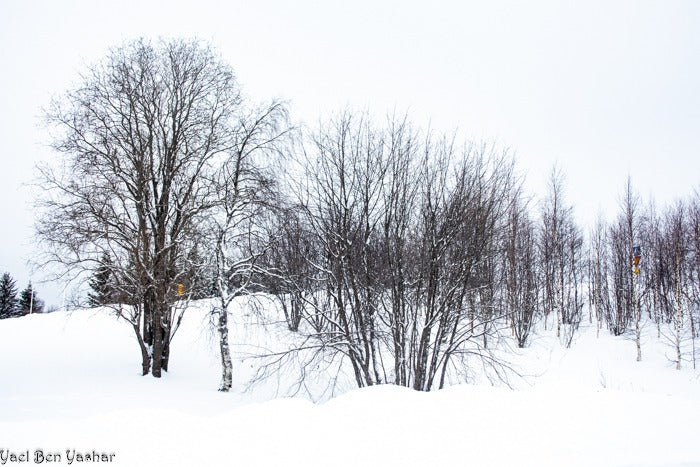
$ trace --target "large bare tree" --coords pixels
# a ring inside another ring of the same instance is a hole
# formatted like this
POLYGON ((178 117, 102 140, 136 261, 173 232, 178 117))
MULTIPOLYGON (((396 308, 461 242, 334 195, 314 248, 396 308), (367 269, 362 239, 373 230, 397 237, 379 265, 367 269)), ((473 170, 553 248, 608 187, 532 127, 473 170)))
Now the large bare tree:
POLYGON ((391 382, 421 390, 432 390, 468 373, 466 360, 476 353, 489 363, 494 363, 487 348, 487 336, 496 334, 502 310, 495 306, 495 288, 500 236, 511 195, 516 191, 512 160, 507 153, 499 154, 492 145, 458 145, 451 135, 435 138, 414 128, 405 119, 389 118, 386 127, 375 124, 367 115, 345 112, 327 121, 305 141, 304 172, 296 189, 301 217, 285 235, 285 244, 317 246, 311 251, 304 247, 279 263, 295 274, 285 286, 302 306, 300 331, 306 337, 299 351, 316 351, 315 356, 322 354, 342 355, 348 362, 358 387, 391 382))
POLYGON ((60 264, 71 279, 99 268, 101 256, 109 254, 113 278, 129 301, 113 308, 133 326, 141 349, 143 373, 158 377, 168 368, 170 343, 178 324, 178 283, 192 267, 190 253, 197 245, 202 217, 217 203, 212 179, 221 162, 235 152, 237 129, 246 123, 239 119, 242 101, 233 72, 210 47, 197 41, 176 40, 154 42, 137 40, 111 50, 105 59, 88 69, 76 86, 54 102, 46 113, 54 149, 62 156, 57 163, 42 168, 40 184, 47 190, 42 199, 43 214, 36 225, 39 238, 47 247, 46 261, 60 264))

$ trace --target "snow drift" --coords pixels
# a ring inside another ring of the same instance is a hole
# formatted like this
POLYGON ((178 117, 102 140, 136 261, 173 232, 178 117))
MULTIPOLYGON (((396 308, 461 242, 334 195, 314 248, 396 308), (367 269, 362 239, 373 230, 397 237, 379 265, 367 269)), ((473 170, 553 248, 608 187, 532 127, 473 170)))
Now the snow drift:
POLYGON ((301 391, 294 371, 278 375, 249 388, 246 383, 256 372, 259 360, 242 358, 273 341, 293 338, 281 324, 263 324, 258 317, 234 310, 232 328, 235 356, 234 393, 217 393, 219 374, 218 357, 203 302, 189 309, 173 345, 171 370, 162 380, 139 376, 139 354, 129 327, 101 309, 35 315, 0 321, 0 414, 0 458, 26 453, 33 464, 38 451, 55 465, 87 463, 120 466, 161 465, 330 466, 375 465, 700 465, 700 447, 697 436, 700 413, 700 372, 690 369, 674 371, 670 348, 655 336, 655 329, 644 329, 644 361, 636 363, 634 342, 602 332, 597 339, 594 324, 581 329, 571 349, 564 349, 549 332, 540 329, 530 347, 512 355, 512 363, 523 376, 511 378, 512 388, 490 384, 475 371, 474 382, 427 394, 389 385, 352 390, 351 380, 340 376, 331 393, 322 382, 327 375, 308 374, 308 383, 301 391), (109 462, 101 455, 115 454, 109 462))

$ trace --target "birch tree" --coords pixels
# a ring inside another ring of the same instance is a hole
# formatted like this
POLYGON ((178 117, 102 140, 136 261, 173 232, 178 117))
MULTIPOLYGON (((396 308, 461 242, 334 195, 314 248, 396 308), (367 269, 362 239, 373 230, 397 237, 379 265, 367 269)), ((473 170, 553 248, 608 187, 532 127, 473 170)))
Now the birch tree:
POLYGON ((282 103, 273 102, 269 105, 259 108, 241 116, 233 134, 230 153, 210 182, 215 189, 215 202, 205 223, 206 231, 203 238, 209 249, 213 263, 213 278, 216 297, 210 313, 218 334, 222 369, 222 380, 219 390, 225 392, 231 389, 233 380, 229 333, 229 307, 234 299, 260 289, 257 285, 261 277, 270 272, 261 259, 274 244, 276 236, 269 231, 271 213, 279 203, 273 170, 280 151, 282 140, 289 132, 286 109, 282 103))
POLYGON ((606 236, 606 224, 600 216, 596 221, 595 225, 590 234, 589 249, 589 268, 588 279, 589 283, 588 294, 588 301, 589 305, 595 313, 596 321, 596 333, 598 337, 600 330, 605 322, 610 309, 609 275, 608 272, 608 254, 606 236))
POLYGON ((471 355, 485 353, 489 336, 497 333, 502 311, 495 304, 497 258, 506 211, 514 189, 513 163, 506 152, 498 153, 492 145, 457 144, 452 136, 434 137, 422 134, 405 120, 390 118, 385 127, 376 125, 365 116, 346 112, 325 123, 312 137, 305 154, 306 182, 299 202, 323 256, 310 261, 319 277, 317 293, 327 294, 329 307, 312 305, 310 309, 323 314, 324 329, 315 328, 310 337, 318 348, 344 356, 349 362, 358 387, 392 382, 424 391, 444 386, 450 377, 467 372, 457 369, 471 355))
POLYGON ((582 235, 573 218, 573 208, 565 203, 563 190, 564 184, 563 173, 555 167, 550 174, 548 193, 543 204, 539 240, 539 247, 543 290, 542 303, 546 320, 550 314, 555 314, 557 337, 561 338, 568 348, 581 320, 583 304, 583 294, 580 289, 584 283, 583 276, 585 272, 582 235))
POLYGON ((685 203, 679 201, 667 210, 661 223, 661 238, 659 255, 664 261, 656 265, 654 273, 659 277, 653 283, 657 288, 654 293, 657 297, 657 302, 660 308, 659 316, 661 320, 659 327, 669 325, 671 332, 663 334, 673 349, 673 358, 676 368, 680 370, 687 350, 685 346, 688 334, 692 334, 692 311, 691 307, 693 292, 692 282, 694 269, 691 264, 691 231, 689 227, 688 209, 685 203))
POLYGON ((641 340, 641 296, 639 275, 643 268, 637 270, 634 262, 635 250, 644 253, 644 245, 640 245, 642 218, 639 205, 639 197, 633 190, 630 176, 628 176, 620 202, 620 212, 616 221, 610 228, 609 232, 615 301, 614 312, 610 314, 608 322, 611 330, 615 335, 620 335, 625 332, 630 322, 634 323, 635 342, 637 353, 637 361, 641 361, 642 357, 641 340))
POLYGON ((510 319, 512 331, 519 348, 525 347, 537 316, 539 295, 537 246, 535 226, 528 213, 527 206, 520 198, 520 194, 516 193, 508 212, 508 221, 503 254, 502 281, 505 296, 503 300, 507 315, 510 319))

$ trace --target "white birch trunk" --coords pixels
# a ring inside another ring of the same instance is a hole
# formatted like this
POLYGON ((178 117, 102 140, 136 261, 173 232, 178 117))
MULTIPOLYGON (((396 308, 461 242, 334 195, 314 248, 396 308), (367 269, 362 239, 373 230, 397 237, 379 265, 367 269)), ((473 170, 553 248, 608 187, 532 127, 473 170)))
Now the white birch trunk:
POLYGON ((635 339, 637 351, 637 356, 636 361, 638 362, 642 361, 641 339, 640 318, 640 312, 639 301, 637 297, 637 276, 633 271, 632 286, 632 298, 634 306, 635 324, 635 339))
POLYGON ((219 314, 217 328, 219 335, 222 369, 222 379, 219 391, 228 392, 232 386, 232 362, 230 352, 228 336, 228 316, 226 308, 224 307, 219 309, 219 314))
POLYGON ((677 360, 676 365, 677 370, 681 370, 681 348, 683 312, 681 282, 680 268, 677 264, 676 271, 676 311, 674 319, 675 329, 675 347, 677 360))

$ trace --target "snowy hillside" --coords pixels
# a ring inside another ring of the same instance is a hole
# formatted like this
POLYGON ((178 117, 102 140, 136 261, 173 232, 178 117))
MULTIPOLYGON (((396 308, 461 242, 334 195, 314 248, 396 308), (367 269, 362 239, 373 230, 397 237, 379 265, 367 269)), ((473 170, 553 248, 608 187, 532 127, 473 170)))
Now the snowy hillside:
POLYGON ((161 380, 140 376, 139 353, 129 326, 100 309, 29 316, 0 321, 0 460, 17 464, 26 453, 33 464, 37 450, 60 466, 97 456, 102 465, 129 466, 154 465, 160 466, 235 465, 245 466, 448 465, 700 465, 700 372, 689 367, 677 372, 669 360, 671 349, 658 339, 652 325, 644 330, 644 362, 636 363, 634 341, 609 336, 604 329, 598 339, 594 325, 584 324, 568 351, 547 331, 540 330, 529 348, 512 357, 512 363, 524 377, 510 376, 511 388, 490 385, 475 367, 475 384, 466 384, 426 394, 388 385, 353 391, 351 380, 340 374, 331 394, 324 375, 309 378, 307 387, 296 385, 297 371, 268 379, 245 390, 260 361, 240 356, 291 338, 283 323, 263 325, 259 316, 233 312, 232 335, 236 360, 233 393, 218 393, 219 358, 205 312, 205 302, 189 310, 173 342, 171 371, 161 380), (108 464, 101 455, 115 454, 108 464))

